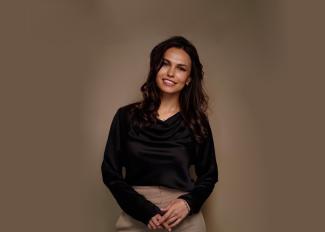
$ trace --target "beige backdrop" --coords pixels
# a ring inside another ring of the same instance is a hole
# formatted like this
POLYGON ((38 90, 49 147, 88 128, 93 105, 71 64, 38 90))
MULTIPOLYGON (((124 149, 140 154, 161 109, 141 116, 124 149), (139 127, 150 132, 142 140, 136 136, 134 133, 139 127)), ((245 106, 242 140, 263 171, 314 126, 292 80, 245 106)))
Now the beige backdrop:
MULTIPOLYGON (((209 232, 236 232, 299 231, 292 228, 316 231, 316 221, 322 221, 311 207, 320 205, 315 196, 324 196, 320 189, 312 190, 311 179, 320 186, 323 181, 308 176, 314 173, 321 177, 319 171, 322 167, 320 159, 306 159, 306 155, 321 154, 322 137, 314 133, 322 127, 315 121, 325 118, 319 113, 312 113, 313 104, 320 110, 322 85, 298 76, 321 77, 314 68, 321 63, 310 53, 313 42, 308 43, 308 49, 302 49, 305 43, 303 30, 308 31, 314 41, 324 41, 324 37, 312 31, 312 25, 316 28, 321 10, 313 11, 295 2, 295 7, 301 7, 293 21, 289 16, 294 15, 285 1, 255 1, 251 0, 203 1, 188 0, 170 1, 141 0, 136 1, 86 0, 31 0, 27 1, 1 1, 0 13, 1 35, 1 142, 1 166, 0 231, 12 232, 21 231, 111 232, 120 209, 101 181, 100 166, 110 123, 117 108, 138 99, 140 95, 139 89, 147 75, 150 49, 159 42, 173 35, 184 35, 197 46, 205 71, 205 85, 210 98, 210 118, 214 136, 221 178, 203 209, 209 232), (287 62, 289 49, 292 59, 304 57, 298 64, 287 62), (313 68, 300 73, 300 68, 305 67, 309 60, 313 68), (306 12, 312 16, 313 24, 306 24, 306 12), (297 43, 288 43, 291 38, 297 38, 297 43), (289 67, 295 72, 286 72, 289 67), (295 34, 289 38, 288 32, 295 34)), ((318 46, 314 51, 323 54, 318 46)))
POLYGON ((101 182, 98 170, 112 117, 118 107, 141 98, 139 89, 147 75, 150 50, 154 45, 172 35, 184 35, 196 45, 204 66, 207 90, 210 97, 210 118, 214 134, 220 171, 220 181, 216 186, 215 190, 205 205, 204 210, 208 231, 238 231, 242 232, 265 231, 268 222, 267 209, 267 179, 265 167, 265 156, 261 148, 261 122, 257 119, 259 112, 255 105, 263 105, 261 99, 263 93, 272 82, 266 70, 274 69, 274 64, 265 61, 272 60, 275 51, 271 51, 267 36, 273 28, 265 5, 259 5, 253 1, 210 1, 206 2, 192 1, 157 2, 153 1, 130 2, 122 1, 115 4, 107 2, 96 6, 97 28, 93 29, 97 36, 97 50, 93 51, 91 72, 85 86, 83 120, 85 139, 89 145, 88 164, 89 180, 89 185, 93 186, 92 194, 98 196, 90 201, 91 217, 95 223, 95 228, 113 231, 115 221, 120 211, 116 203, 101 182), (257 100, 256 95, 261 96, 257 100))

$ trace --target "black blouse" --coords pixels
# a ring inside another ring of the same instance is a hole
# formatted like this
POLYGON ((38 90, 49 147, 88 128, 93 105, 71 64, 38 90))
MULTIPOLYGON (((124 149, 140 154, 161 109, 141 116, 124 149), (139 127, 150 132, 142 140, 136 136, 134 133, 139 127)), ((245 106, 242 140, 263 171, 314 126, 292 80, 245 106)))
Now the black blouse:
POLYGON ((163 186, 189 192, 178 197, 187 201, 191 209, 189 215, 199 212, 200 208, 211 193, 215 184, 218 180, 218 171, 212 134, 210 126, 208 128, 208 136, 203 143, 199 144, 195 142, 190 129, 185 126, 181 113, 179 112, 163 121, 158 119, 157 123, 153 126, 140 129, 132 127, 127 117, 132 104, 119 108, 115 114, 111 124, 105 149, 104 156, 101 168, 103 180, 124 212, 147 225, 152 216, 158 213, 162 214, 158 206, 149 201, 142 195, 135 191, 131 186, 163 186), (195 181, 191 177, 189 171, 191 165, 195 165, 195 170, 197 177, 195 181), (122 167, 125 167, 125 178, 122 174, 122 167))

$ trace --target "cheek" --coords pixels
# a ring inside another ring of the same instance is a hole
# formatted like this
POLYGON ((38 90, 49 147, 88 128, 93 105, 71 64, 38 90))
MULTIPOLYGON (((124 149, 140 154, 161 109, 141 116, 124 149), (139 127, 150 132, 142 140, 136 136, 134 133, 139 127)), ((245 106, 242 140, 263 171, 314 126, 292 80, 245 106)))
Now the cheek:
POLYGON ((159 73, 156 74, 156 76, 155 80, 158 85, 160 85, 162 81, 162 78, 165 76, 163 72, 161 70, 157 72, 159 73))
POLYGON ((188 74, 184 72, 182 74, 181 72, 178 76, 179 81, 183 83, 185 83, 188 78, 188 74))
POLYGON ((166 68, 162 67, 161 67, 157 73, 157 76, 160 76, 166 74, 167 70, 166 72, 166 68))
POLYGON ((161 80, 162 75, 163 75, 161 71, 162 70, 158 71, 158 73, 156 75, 156 80, 157 82, 160 78, 161 80))

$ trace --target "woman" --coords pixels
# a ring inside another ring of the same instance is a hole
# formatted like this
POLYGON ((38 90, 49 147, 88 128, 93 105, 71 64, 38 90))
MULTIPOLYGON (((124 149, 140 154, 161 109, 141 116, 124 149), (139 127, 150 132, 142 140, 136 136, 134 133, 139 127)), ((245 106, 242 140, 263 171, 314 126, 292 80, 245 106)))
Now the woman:
POLYGON ((154 230, 160 231, 165 230, 172 231, 205 232, 205 224, 200 208, 213 190, 215 184, 218 180, 218 172, 211 129, 206 115, 207 103, 207 97, 202 87, 203 71, 196 48, 186 38, 179 36, 174 36, 160 43, 151 50, 150 61, 150 70, 146 81, 141 88, 143 95, 142 101, 127 105, 119 108, 112 121, 102 163, 102 174, 104 183, 109 189, 123 211, 116 222, 116 231, 132 232, 154 230), (190 165, 194 165, 197 177, 195 181, 190 177, 190 165), (125 167, 125 175, 122 174, 122 167, 125 167))

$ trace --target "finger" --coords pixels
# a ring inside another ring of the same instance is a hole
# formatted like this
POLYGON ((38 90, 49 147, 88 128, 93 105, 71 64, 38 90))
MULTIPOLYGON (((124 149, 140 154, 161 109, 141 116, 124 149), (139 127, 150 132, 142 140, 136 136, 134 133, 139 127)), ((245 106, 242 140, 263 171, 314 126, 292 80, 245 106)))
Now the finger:
POLYGON ((156 217, 158 221, 160 221, 162 217, 160 214, 157 214, 156 217))
POLYGON ((161 225, 161 221, 162 217, 160 214, 157 214, 155 218, 156 218, 156 220, 159 224, 160 225, 161 225))
MULTIPOLYGON (((166 221, 164 221, 161 220, 160 222, 164 227, 165 228, 169 231, 171 231, 171 227, 169 225, 166 221)), ((169 218, 165 219, 167 220, 169 218)))
POLYGON ((167 223, 162 223, 161 220, 162 217, 159 213, 157 216, 156 214, 156 218, 160 225, 160 226, 158 227, 162 229, 163 227, 168 230, 170 228, 167 223))
POLYGON ((153 227, 150 221, 148 224, 149 229, 153 230, 153 227))
POLYGON ((160 209, 163 211, 168 211, 170 208, 172 204, 170 203, 165 207, 160 209))
POLYGON ((156 225, 152 222, 154 221, 150 221, 149 223, 152 228, 152 229, 156 229, 156 225))
POLYGON ((173 227, 179 224, 182 220, 181 218, 177 219, 176 221, 169 225, 171 227, 173 227))
POLYGON ((173 211, 172 209, 169 209, 162 217, 160 221, 160 223, 167 221, 165 220, 167 219, 172 215, 173 211))
POLYGON ((162 229, 164 228, 160 225, 159 226, 155 226, 157 227, 153 229, 162 229))
POLYGON ((173 216, 169 218, 166 220, 166 222, 170 227, 170 224, 178 219, 178 217, 177 216, 173 216))
POLYGON ((169 210, 166 208, 160 208, 160 209, 163 214, 167 212, 169 210))
POLYGON ((158 217, 153 217, 152 219, 153 223, 157 226, 161 225, 160 224, 157 218, 158 217))
POLYGON ((162 223, 163 226, 166 230, 171 231, 171 227, 166 223, 162 223))
POLYGON ((154 218, 153 216, 151 220, 157 228, 162 229, 163 228, 159 220, 161 217, 161 216, 162 215, 158 214, 154 216, 154 218))

